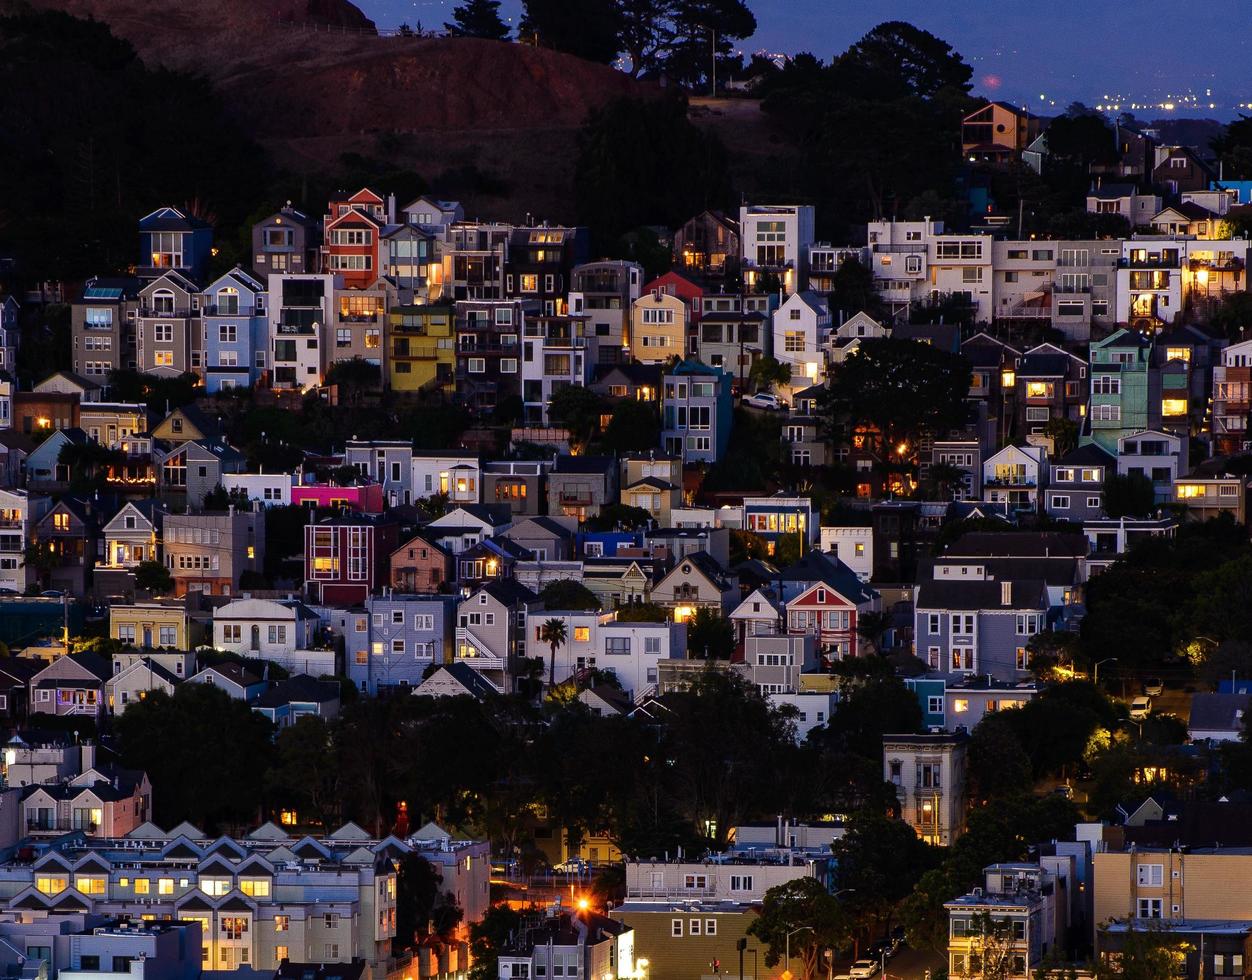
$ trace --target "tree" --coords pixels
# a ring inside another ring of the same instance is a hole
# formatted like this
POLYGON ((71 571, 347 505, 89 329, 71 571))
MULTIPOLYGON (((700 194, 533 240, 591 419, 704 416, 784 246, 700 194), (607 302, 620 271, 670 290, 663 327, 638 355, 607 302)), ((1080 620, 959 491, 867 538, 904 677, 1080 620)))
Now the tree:
POLYGON ((1124 474, 1110 473, 1106 479, 1104 487, 1104 505, 1106 513, 1110 518, 1131 517, 1148 517, 1156 508, 1155 490, 1151 479, 1141 473, 1130 473, 1124 474))
POLYGON ((601 441, 605 448, 619 454, 634 452, 644 452, 656 448, 660 443, 661 426, 657 402, 625 399, 612 404, 610 421, 603 433, 601 441))
POLYGON ((862 311, 876 318, 881 315, 883 306, 880 295, 874 283, 873 270, 853 256, 840 263, 833 276, 830 303, 832 310, 838 310, 846 319, 862 311))
POLYGON ((836 373, 825 399, 826 424, 832 432, 845 433, 857 426, 870 426, 877 432, 880 450, 896 452, 903 445, 906 453, 914 448, 922 431, 951 429, 964 421, 971 374, 968 362, 962 357, 916 341, 882 338, 863 340, 857 351, 847 358, 836 373))
POLYGON ((136 587, 154 595, 162 595, 170 593, 174 588, 174 581, 171 572, 163 563, 153 560, 148 560, 137 564, 135 571, 135 581, 136 587))
POLYGON ((314 716, 302 716, 292 726, 282 729, 275 741, 274 764, 268 775, 269 792, 284 806, 295 810, 303 820, 327 827, 337 825, 343 796, 337 747, 335 743, 334 732, 324 719, 314 716))
MULTIPOLYGON (((771 888, 766 892, 758 916, 747 931, 767 945, 765 960, 767 966, 775 966, 787 951, 801 962, 803 980, 813 980, 817 975, 819 951, 824 948, 840 949, 849 941, 851 932, 849 918, 843 906, 816 878, 804 877, 771 888)), ((789 962, 784 964, 784 976, 792 969, 789 962)))
POLYGON ((772 391, 778 384, 789 384, 791 379, 791 372, 790 367, 769 356, 764 356, 754 361, 749 371, 749 380, 754 390, 761 391, 772 391))
POLYGON ((879 812, 862 811, 851 816, 844 836, 833 843, 832 848, 838 868, 837 882, 840 889, 849 889, 847 905, 858 925, 858 931, 875 936, 887 934, 897 906, 911 891, 923 873, 938 862, 936 849, 920 839, 908 824, 879 812))
POLYGON ((550 689, 555 687, 555 657, 557 649, 565 643, 567 638, 567 626, 563 620, 553 618, 544 622, 540 630, 540 640, 549 644, 550 648, 549 679, 548 685, 550 689))
POLYGON ((539 595, 546 609, 567 611, 576 610, 599 610, 602 606, 602 602, 593 592, 580 582, 569 579, 561 579, 550 583, 543 588, 539 595))
POLYGON ((245 823, 259 819, 266 775, 274 749, 272 725, 245 703, 208 684, 179 684, 172 696, 159 690, 130 705, 115 721, 123 765, 147 772, 155 785, 162 785, 162 792, 154 797, 154 820, 164 824, 188 819, 212 831, 227 823, 245 823))
POLYGON ((871 611, 860 614, 857 618, 857 636, 871 645, 875 653, 883 653, 883 644, 885 635, 891 627, 892 621, 891 613, 886 611, 871 611))
MULTIPOLYGON (((213 489, 206 493, 202 502, 202 509, 206 511, 228 511, 232 505, 241 509, 251 509, 251 502, 246 490, 241 487, 233 487, 228 492, 220 482, 213 489)), ((353 469, 353 476, 357 476, 357 471, 353 469)))
POLYGON ((1099 948, 1103 954, 1097 966, 1096 974, 1097 980, 1172 980, 1185 972, 1189 954, 1194 952, 1194 945, 1162 928, 1135 928, 1133 921, 1125 933, 1119 933, 1120 943, 1112 937, 1107 928, 1102 928, 1099 948), (1121 946, 1120 955, 1112 955, 1117 945, 1121 946))
POLYGON ((733 652, 735 644, 734 626, 716 611, 702 607, 697 609, 687 624, 687 644, 689 656, 713 660, 729 660, 733 652))
POLYGON ((879 99, 901 99, 911 97, 926 102, 942 102, 944 98, 969 92, 973 70, 947 42, 906 22, 893 21, 882 23, 873 28, 838 59, 837 67, 846 79, 858 81, 879 99))
POLYGON ((552 421, 569 429, 574 440, 581 444, 585 444, 596 434, 604 408, 603 400, 596 393, 581 385, 568 385, 561 388, 552 395, 549 405, 549 416, 552 421))
POLYGON ((985 715, 973 730, 968 749, 968 773, 971 796, 984 801, 1028 790, 1033 783, 1031 759, 1022 746, 1011 722, 1003 711, 985 715))
POLYGON ((1224 297, 1211 314, 1210 321, 1230 342, 1238 342, 1245 338, 1246 331, 1252 327, 1252 293, 1242 292, 1233 292, 1224 297))
POLYGON ((613 0, 524 0, 523 13, 518 37, 530 43, 566 52, 587 60, 605 64, 612 64, 618 56, 621 19, 617 3, 613 0))
POLYGON ((674 227, 706 208, 723 206, 732 199, 726 150, 716 136, 694 125, 688 118, 686 100, 673 95, 660 99, 616 99, 594 111, 579 134, 573 193, 580 222, 591 227, 597 239, 592 248, 602 253, 628 231, 653 223, 674 227))
POLYGON ((36 581, 41 585, 46 587, 53 571, 61 567, 62 556, 52 548, 51 542, 45 541, 33 541, 23 549, 22 558, 22 566, 34 572, 36 581))
POLYGON ((469 929, 472 957, 471 980, 496 980, 498 973, 498 958, 501 951, 519 931, 522 924, 522 917, 520 913, 506 905, 490 905, 480 921, 471 923, 469 929))
POLYGON ((1078 429, 1077 423, 1067 418, 1053 418, 1044 427, 1044 435, 1051 439, 1053 444, 1052 457, 1058 458, 1066 454, 1077 445, 1078 429))
POLYGON ((397 950, 412 950, 415 941, 429 933, 441 937, 450 937, 464 916, 452 892, 441 890, 444 878, 440 869, 418 853, 409 853, 398 861, 396 909, 396 930, 392 946, 397 950))
POLYGON ((367 390, 374 390, 380 387, 382 380, 382 372, 380 366, 358 356, 353 358, 334 362, 326 372, 325 385, 335 385, 346 390, 348 404, 360 405, 367 390))
POLYGON ((669 618, 668 612, 665 608, 653 603, 633 603, 622 606, 617 612, 617 622, 666 622, 669 618))
POLYGON ((495 40, 506 40, 510 31, 501 18, 499 12, 500 0, 466 0, 463 4, 453 9, 453 21, 444 25, 449 34, 456 37, 471 37, 495 40))
POLYGON ((729 53, 735 41, 749 36, 756 31, 756 21, 744 0, 617 0, 620 22, 620 47, 630 61, 630 72, 635 77, 663 73, 692 85, 703 78, 710 65, 711 45, 717 52, 729 53))
POLYGON ((634 530, 645 529, 653 526, 654 518, 650 512, 642 508, 620 503, 612 503, 601 506, 598 514, 589 518, 586 522, 586 527, 593 531, 634 530))

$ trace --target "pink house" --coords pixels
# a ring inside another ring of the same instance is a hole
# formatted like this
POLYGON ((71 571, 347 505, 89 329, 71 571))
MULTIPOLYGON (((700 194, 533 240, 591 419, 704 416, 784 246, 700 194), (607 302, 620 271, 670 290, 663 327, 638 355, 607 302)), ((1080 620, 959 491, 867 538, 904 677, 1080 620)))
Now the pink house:
POLYGON ((358 512, 370 514, 381 514, 384 509, 384 493, 381 485, 376 482, 358 485, 340 486, 325 484, 296 485, 292 487, 291 498, 293 504, 322 508, 342 508, 346 507, 358 512))

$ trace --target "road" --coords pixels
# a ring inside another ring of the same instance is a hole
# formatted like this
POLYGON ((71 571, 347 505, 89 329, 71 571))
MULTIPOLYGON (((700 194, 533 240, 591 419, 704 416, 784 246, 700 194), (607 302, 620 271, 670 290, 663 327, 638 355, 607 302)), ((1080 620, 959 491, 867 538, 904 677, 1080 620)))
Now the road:
MULTIPOLYGON (((896 956, 888 961, 885 978, 877 975, 873 980, 924 980, 927 969, 934 973, 947 968, 946 959, 941 955, 904 946, 896 956)), ((833 971, 834 975, 847 974, 852 963, 851 959, 836 961, 833 971)))

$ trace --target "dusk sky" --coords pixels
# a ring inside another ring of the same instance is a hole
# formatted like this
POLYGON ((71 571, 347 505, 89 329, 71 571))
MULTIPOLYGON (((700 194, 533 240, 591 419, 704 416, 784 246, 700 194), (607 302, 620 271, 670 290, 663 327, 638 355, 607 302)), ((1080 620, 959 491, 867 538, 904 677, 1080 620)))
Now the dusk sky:
MULTIPOLYGON (((795 52, 807 50, 827 59, 879 22, 898 18, 919 25, 951 42, 975 68, 975 91, 1036 108, 1055 100, 1059 108, 1076 99, 1095 105, 1107 95, 1127 102, 1161 102, 1191 91, 1205 111, 1176 111, 1176 115, 1230 116, 1236 103, 1252 102, 1248 36, 1251 17, 1243 5, 1199 4, 1183 6, 1164 0, 1137 0, 1132 4, 1055 0, 1046 4, 1019 0, 881 0, 875 4, 842 0, 748 0, 758 20, 759 32, 742 46, 747 51, 795 52)), ((441 26, 458 0, 355 0, 383 28, 406 22, 441 26)), ((504 0, 502 10, 516 21, 521 0, 504 0)))

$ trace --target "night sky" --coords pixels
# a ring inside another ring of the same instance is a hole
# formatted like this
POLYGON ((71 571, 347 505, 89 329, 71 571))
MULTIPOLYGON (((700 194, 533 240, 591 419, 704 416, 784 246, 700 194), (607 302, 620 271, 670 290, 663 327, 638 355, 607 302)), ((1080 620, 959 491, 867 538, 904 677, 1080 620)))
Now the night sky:
MULTIPOLYGON (((894 19, 908 20, 950 41, 975 68, 975 92, 1029 106, 1046 113, 1054 101, 1059 109, 1075 99, 1093 105, 1105 101, 1161 103, 1192 92, 1198 109, 1176 108, 1175 115, 1230 117, 1239 103, 1252 103, 1252 70, 1247 37, 1252 26, 1252 8, 1243 4, 1184 4, 1162 0, 1135 0, 1132 4, 1083 0, 883 0, 872 2, 842 0, 748 0, 760 26, 757 35, 743 44, 743 50, 789 53, 806 50, 828 59, 880 21, 894 19)), ((441 26, 459 0, 354 0, 382 28, 405 22, 441 26)), ((502 11, 515 22, 522 0, 503 0, 502 11)))

